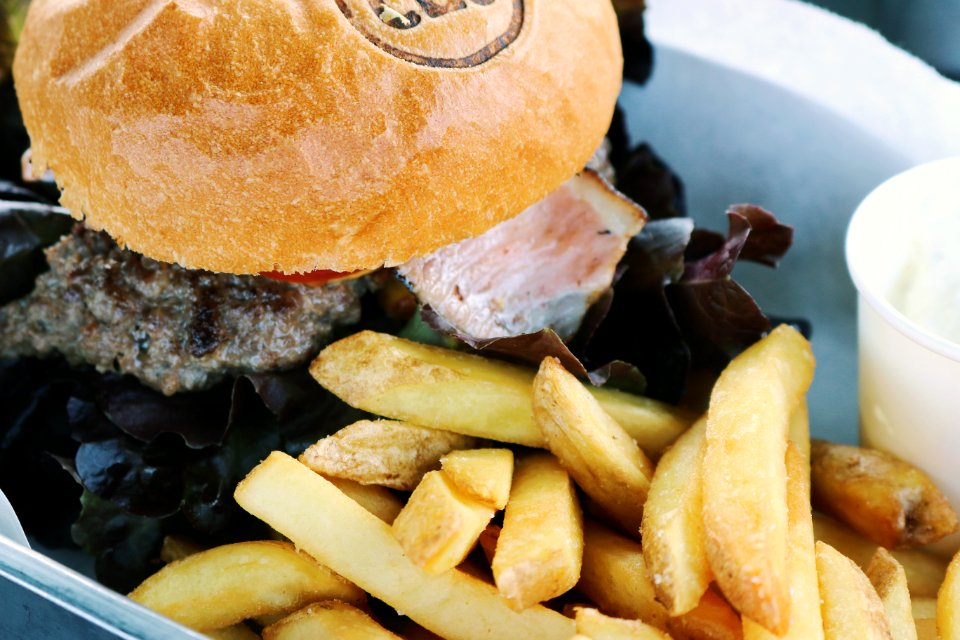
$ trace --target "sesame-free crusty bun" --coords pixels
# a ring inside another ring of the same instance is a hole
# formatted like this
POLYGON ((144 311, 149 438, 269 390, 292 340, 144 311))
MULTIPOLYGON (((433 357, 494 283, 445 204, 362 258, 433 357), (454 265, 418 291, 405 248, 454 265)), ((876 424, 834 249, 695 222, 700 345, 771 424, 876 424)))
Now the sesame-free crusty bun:
POLYGON ((62 203, 93 228, 104 228, 123 245, 154 258, 196 268, 238 273, 324 269, 347 271, 395 264, 484 231, 539 200, 583 167, 608 128, 620 86, 622 62, 616 18, 610 0, 33 0, 14 65, 16 88, 32 143, 35 170, 52 169, 63 191, 62 203))

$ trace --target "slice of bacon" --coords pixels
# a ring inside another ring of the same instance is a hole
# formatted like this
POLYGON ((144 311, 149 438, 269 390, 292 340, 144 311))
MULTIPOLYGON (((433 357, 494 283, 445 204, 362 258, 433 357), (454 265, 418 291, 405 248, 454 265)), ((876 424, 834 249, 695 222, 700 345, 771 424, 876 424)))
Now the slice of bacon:
POLYGON ((401 265, 397 270, 420 300, 457 332, 474 340, 510 337, 550 328, 566 339, 575 334, 588 308, 611 284, 618 263, 631 237, 638 233, 648 217, 641 207, 619 193, 594 172, 586 171, 568 181, 537 204, 482 235, 449 246, 401 265))

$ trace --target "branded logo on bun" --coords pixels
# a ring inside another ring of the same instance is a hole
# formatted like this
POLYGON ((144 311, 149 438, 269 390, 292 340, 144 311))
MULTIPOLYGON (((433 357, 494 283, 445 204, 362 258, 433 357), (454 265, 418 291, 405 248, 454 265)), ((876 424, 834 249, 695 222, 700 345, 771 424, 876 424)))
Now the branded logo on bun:
POLYGON ((510 45, 520 34, 524 19, 524 0, 336 0, 338 6, 350 23, 369 41, 387 53, 411 63, 430 67, 457 68, 475 67, 491 59, 510 45), (492 38, 489 34, 499 34, 492 38))

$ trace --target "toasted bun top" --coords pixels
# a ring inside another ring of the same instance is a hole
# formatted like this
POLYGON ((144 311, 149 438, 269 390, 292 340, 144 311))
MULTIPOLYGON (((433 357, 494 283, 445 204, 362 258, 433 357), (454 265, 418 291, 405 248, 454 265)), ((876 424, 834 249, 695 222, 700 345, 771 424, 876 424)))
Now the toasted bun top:
POLYGON ((581 168, 602 140, 619 92, 622 62, 615 14, 608 0, 33 0, 15 62, 15 81, 37 169, 51 168, 63 190, 62 202, 91 227, 108 231, 123 245, 154 258, 196 268, 238 273, 324 269, 345 271, 397 264, 490 228, 536 202, 581 168))

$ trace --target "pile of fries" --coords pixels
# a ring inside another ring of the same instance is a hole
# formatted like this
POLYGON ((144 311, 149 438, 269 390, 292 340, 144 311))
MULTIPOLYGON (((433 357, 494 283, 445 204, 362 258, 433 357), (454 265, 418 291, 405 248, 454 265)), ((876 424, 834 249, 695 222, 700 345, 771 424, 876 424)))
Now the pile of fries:
POLYGON ((920 471, 886 453, 810 440, 805 399, 815 364, 807 340, 783 325, 736 358, 717 379, 704 417, 626 393, 585 386, 551 357, 537 371, 366 331, 329 345, 310 368, 317 381, 350 404, 386 419, 358 422, 308 448, 298 460, 275 451, 236 488, 236 502, 276 530, 278 541, 241 543, 202 551, 170 539, 163 556, 172 562, 130 594, 133 599, 215 638, 310 638, 591 639, 751 639, 960 638, 960 555, 951 563, 916 547, 958 531, 957 517, 935 485, 920 471))

